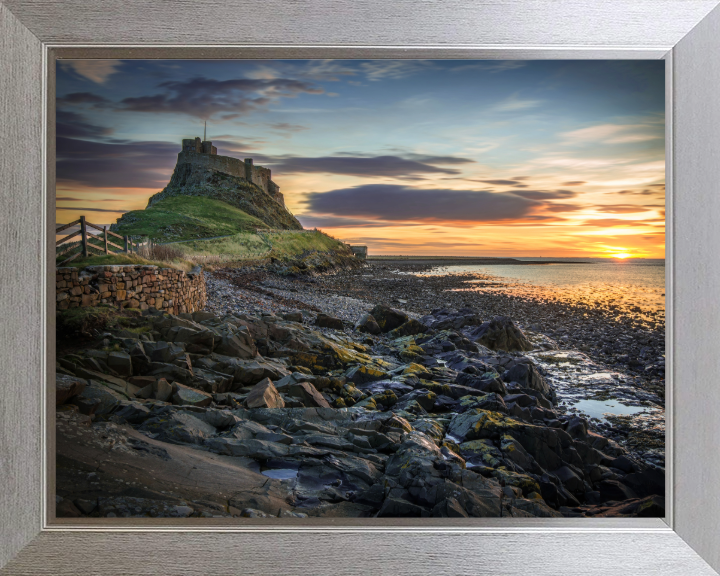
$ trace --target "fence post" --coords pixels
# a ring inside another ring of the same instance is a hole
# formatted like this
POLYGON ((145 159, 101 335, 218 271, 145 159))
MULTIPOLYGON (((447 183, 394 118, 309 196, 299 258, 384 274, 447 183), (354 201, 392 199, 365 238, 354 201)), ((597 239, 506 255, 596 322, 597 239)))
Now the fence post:
POLYGON ((124 237, 124 250, 127 255, 128 253, 128 237, 126 234, 124 237))
POLYGON ((88 257, 87 234, 87 229, 86 225, 85 216, 80 216, 82 250, 83 257, 88 257))
POLYGON ((108 254, 108 241, 107 226, 105 226, 103 227, 104 231, 104 248, 105 254, 108 254))

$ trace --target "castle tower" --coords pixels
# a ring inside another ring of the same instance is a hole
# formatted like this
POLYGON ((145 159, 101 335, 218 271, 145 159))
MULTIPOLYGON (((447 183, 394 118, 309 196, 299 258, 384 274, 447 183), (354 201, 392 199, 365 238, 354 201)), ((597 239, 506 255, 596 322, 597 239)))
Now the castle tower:
POLYGON ((252 158, 246 158, 245 160, 244 158, 245 170, 245 179, 252 183, 253 180, 253 171, 254 167, 252 158))

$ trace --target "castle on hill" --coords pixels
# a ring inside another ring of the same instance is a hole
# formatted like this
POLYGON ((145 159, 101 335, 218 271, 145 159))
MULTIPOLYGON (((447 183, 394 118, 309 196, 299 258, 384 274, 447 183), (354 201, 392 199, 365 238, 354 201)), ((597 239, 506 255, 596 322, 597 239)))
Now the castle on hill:
POLYGON ((194 139, 182 139, 182 149, 178 155, 177 168, 184 164, 189 164, 197 168, 202 168, 219 172, 244 179, 256 185, 269 195, 283 207, 285 207, 284 198, 278 185, 271 180, 271 170, 261 166, 255 166, 252 158, 247 158, 242 161, 236 158, 218 155, 216 146, 212 146, 212 142, 195 137, 194 139))

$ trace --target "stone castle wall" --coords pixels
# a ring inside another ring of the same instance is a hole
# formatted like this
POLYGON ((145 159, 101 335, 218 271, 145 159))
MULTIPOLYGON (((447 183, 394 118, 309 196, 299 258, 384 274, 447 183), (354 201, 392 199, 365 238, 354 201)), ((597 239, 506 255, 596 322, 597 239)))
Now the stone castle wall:
POLYGON ((190 164, 199 168, 213 170, 244 179, 258 186, 277 201, 284 207, 284 197, 279 191, 279 187, 271 179, 271 169, 259 166, 231 157, 212 154, 199 153, 183 150, 178 155, 177 165, 190 164))
POLYGON ((70 308, 94 306, 98 304, 109 304, 122 307, 145 309, 152 307, 174 314, 195 312, 204 309, 206 302, 206 286, 203 272, 187 273, 176 269, 145 265, 110 265, 106 266, 92 266, 82 269, 63 267, 56 269, 56 308, 62 310, 70 308))

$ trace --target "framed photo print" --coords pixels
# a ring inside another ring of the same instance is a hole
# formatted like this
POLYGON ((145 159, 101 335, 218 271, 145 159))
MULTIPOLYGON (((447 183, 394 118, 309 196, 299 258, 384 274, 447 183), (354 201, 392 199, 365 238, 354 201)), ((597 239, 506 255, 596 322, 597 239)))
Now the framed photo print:
POLYGON ((451 5, 339 6, 321 16, 280 4, 192 4, 171 13, 163 3, 48 5, 28 0, 0 2, 2 135, 4 324, 2 570, 6 574, 348 573, 525 574, 529 565, 537 574, 715 574, 720 562, 715 544, 720 508, 713 488, 719 469, 714 428, 718 272, 715 265, 717 152, 720 14, 714 1, 587 4, 458 3, 451 5))

